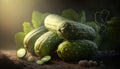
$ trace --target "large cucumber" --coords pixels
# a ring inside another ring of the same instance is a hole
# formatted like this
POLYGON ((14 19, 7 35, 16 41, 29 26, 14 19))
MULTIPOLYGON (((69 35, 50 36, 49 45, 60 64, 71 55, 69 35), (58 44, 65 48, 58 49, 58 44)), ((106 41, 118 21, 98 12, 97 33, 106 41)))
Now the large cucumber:
POLYGON ((47 29, 43 26, 40 27, 35 29, 28 33, 24 38, 24 39, 23 43, 25 48, 27 48, 27 49, 30 53, 34 54, 34 44, 38 37, 40 37, 43 33, 47 32, 47 29))
POLYGON ((51 31, 49 31, 45 33, 36 40, 34 48, 35 54, 40 57, 43 57, 47 55, 51 55, 53 52, 54 54, 54 52, 57 48, 58 44, 62 42, 62 39, 60 37, 59 38, 57 34, 51 31))
POLYGON ((65 39, 71 40, 80 39, 86 39, 93 40, 96 36, 96 31, 91 27, 87 25, 80 23, 74 21, 68 20, 60 16, 53 14, 51 14, 47 16, 44 21, 45 25, 45 27, 49 30, 56 32, 57 32, 57 34, 65 39))
POLYGON ((90 57, 96 53, 97 51, 97 47, 96 43, 93 42, 89 40, 74 40, 72 41, 65 41, 59 44, 57 51, 58 56, 62 59, 66 61, 72 61, 73 59, 73 61, 82 59, 86 59, 90 57))

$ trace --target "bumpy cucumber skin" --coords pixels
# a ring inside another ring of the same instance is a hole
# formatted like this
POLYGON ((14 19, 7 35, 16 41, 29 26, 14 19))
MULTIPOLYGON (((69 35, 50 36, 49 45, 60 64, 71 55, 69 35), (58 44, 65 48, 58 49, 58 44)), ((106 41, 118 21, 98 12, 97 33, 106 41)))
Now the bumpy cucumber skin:
POLYGON ((76 40, 72 41, 65 41, 60 44, 59 45, 57 51, 58 56, 65 61, 75 61, 83 59, 87 59, 88 58, 97 52, 97 47, 96 43, 93 42, 88 40, 76 40))
POLYGON ((38 37, 45 33, 46 31, 47 33, 47 29, 43 26, 40 27, 35 29, 28 33, 25 37, 23 42, 24 46, 30 53, 34 55, 35 54, 34 51, 34 44, 38 37))
POLYGON ((60 38, 60 36, 59 38, 57 34, 51 31, 49 31, 45 33, 36 40, 34 48, 35 54, 40 57, 43 57, 47 55, 52 55, 53 52, 54 54, 54 52, 57 48, 59 43, 61 43, 63 39, 60 38))
POLYGON ((70 40, 83 39, 94 40, 96 36, 96 32, 95 31, 92 27, 85 25, 81 23, 71 22, 73 21, 68 21, 68 23, 66 23, 59 25, 57 29, 59 30, 57 31, 60 36, 66 39, 70 40))
POLYGON ((45 27, 49 30, 56 32, 57 32, 57 34, 61 37, 65 39, 71 40, 82 39, 94 40, 96 36, 96 31, 91 27, 87 25, 80 23, 74 21, 68 20, 64 18, 54 14, 52 14, 48 15, 45 19, 44 24, 45 22, 45 27))
POLYGON ((100 47, 101 43, 102 38, 101 40, 102 36, 100 34, 100 25, 95 22, 88 22, 84 24, 91 26, 94 30, 95 28, 96 33, 96 37, 93 41, 97 44, 98 47, 100 47))

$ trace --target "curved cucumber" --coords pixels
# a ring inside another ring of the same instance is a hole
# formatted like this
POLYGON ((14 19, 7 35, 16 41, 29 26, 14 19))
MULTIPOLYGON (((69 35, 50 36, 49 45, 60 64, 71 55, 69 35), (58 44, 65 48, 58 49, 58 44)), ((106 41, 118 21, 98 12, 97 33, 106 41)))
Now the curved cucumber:
POLYGON ((49 31, 47 32, 38 38, 35 43, 34 50, 36 55, 42 57, 46 56, 47 55, 51 55, 53 52, 54 54, 54 52, 57 48, 58 44, 62 42, 62 39, 60 37, 59 38, 57 34, 51 31, 49 31))
POLYGON ((87 25, 80 23, 74 21, 68 20, 60 16, 53 14, 51 14, 46 17, 44 23, 45 21, 45 27, 49 30, 56 32, 57 32, 58 35, 65 39, 71 40, 82 39, 94 40, 96 36, 96 31, 91 27, 87 25))
POLYGON ((43 26, 40 27, 35 29, 28 33, 25 37, 23 43, 25 48, 27 48, 27 49, 30 53, 34 54, 34 44, 38 37, 39 37, 46 32, 47 32, 47 29, 43 26))
POLYGON ((101 44, 101 39, 102 41, 101 37, 102 38, 100 34, 100 25, 94 22, 89 22, 85 23, 85 24, 92 27, 96 32, 96 38, 93 40, 97 45, 99 48, 101 44))

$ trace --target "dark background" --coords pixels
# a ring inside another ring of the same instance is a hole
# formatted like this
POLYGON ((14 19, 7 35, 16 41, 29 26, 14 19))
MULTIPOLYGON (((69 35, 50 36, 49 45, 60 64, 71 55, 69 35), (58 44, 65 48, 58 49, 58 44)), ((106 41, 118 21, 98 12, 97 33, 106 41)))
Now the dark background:
POLYGON ((22 31, 22 23, 25 21, 31 22, 31 17, 32 19, 31 15, 34 10, 36 10, 42 12, 47 12, 60 14, 64 9, 73 9, 77 11, 78 13, 81 10, 85 10, 86 13, 88 17, 87 19, 90 20, 92 20, 95 12, 98 11, 103 10, 101 9, 106 9, 110 10, 110 17, 115 16, 120 16, 120 9, 119 11, 120 5, 119 0, 0 0, 0 32, 1 30, 0 35, 0 45, 1 49, 6 49, 8 48, 13 49, 15 48, 14 37, 15 33, 20 32, 18 31, 22 31))

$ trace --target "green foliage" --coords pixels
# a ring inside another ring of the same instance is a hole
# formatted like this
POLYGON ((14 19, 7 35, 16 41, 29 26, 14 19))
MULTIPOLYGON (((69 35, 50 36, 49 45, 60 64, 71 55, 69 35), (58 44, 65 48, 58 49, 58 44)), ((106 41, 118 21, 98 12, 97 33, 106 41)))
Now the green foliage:
POLYGON ((38 26, 44 25, 44 20, 46 16, 50 14, 51 13, 44 13, 40 16, 42 17, 38 20, 40 20, 40 25, 38 26))
POLYGON ((15 42, 17 47, 19 48, 23 47, 23 40, 26 34, 33 30, 34 28, 38 28, 39 26, 43 24, 44 20, 44 18, 50 13, 42 13, 37 11, 33 11, 32 16, 32 26, 30 22, 24 22, 23 25, 23 32, 19 32, 15 34, 15 42))
POLYGON ((34 28, 38 28, 42 23, 43 25, 44 19, 49 13, 42 13, 37 11, 33 11, 32 16, 32 23, 34 28))
POLYGON ((23 44, 23 40, 25 36, 25 33, 23 32, 19 32, 15 34, 15 42, 17 46, 17 49, 24 47, 23 44))
POLYGON ((109 21, 106 22, 109 24, 120 24, 120 17, 111 17, 113 18, 109 21))
POLYGON ((78 22, 85 23, 86 21, 86 16, 85 11, 81 11, 79 15, 80 17, 78 22))
POLYGON ((120 17, 112 17, 111 20, 107 21, 107 27, 106 36, 104 38, 103 47, 102 45, 101 50, 119 50, 120 48, 119 44, 120 46, 120 31, 119 33, 120 29, 120 26, 119 28, 120 24, 120 17))
POLYGON ((40 23, 40 21, 39 21, 41 17, 42 13, 41 13, 37 11, 33 11, 32 16, 32 24, 34 28, 35 28, 39 27, 40 23))
POLYGON ((25 34, 29 33, 32 29, 33 31, 33 28, 29 22, 24 22, 23 25, 23 30, 25 34))
POLYGON ((77 21, 78 22, 85 23, 86 22, 86 18, 85 11, 80 11, 82 12, 78 13, 74 10, 72 9, 67 9, 63 11, 61 15, 62 16, 70 20, 77 21))
POLYGON ((67 9, 63 11, 61 15, 62 16, 70 20, 78 21, 79 19, 79 14, 75 11, 72 9, 67 9))

